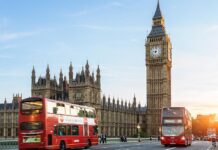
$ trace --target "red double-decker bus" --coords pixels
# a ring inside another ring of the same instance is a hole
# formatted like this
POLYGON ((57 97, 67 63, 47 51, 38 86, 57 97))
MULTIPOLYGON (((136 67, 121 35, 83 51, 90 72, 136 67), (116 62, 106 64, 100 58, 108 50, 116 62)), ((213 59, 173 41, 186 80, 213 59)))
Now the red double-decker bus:
POLYGON ((98 129, 95 109, 91 107, 82 106, 68 103, 60 101, 53 100, 45 98, 35 97, 24 99, 19 103, 19 136, 19 150, 32 149, 59 149, 64 150, 68 148, 87 148, 93 145, 98 145, 98 129))
POLYGON ((170 107, 168 108, 164 108, 162 109, 161 122, 161 144, 166 146, 174 144, 177 145, 183 145, 188 146, 192 144, 192 120, 191 115, 187 109, 183 107, 170 107))

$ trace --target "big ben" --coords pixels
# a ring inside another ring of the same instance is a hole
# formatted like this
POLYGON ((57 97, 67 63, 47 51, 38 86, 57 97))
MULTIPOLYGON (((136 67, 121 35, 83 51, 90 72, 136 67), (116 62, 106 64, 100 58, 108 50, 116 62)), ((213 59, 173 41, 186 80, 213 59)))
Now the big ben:
POLYGON ((147 83, 146 81, 147 87, 147 108, 146 117, 147 135, 152 136, 158 136, 160 132, 160 125, 161 109, 164 107, 171 107, 171 82, 172 52, 172 46, 170 40, 170 38, 166 32, 165 27, 164 18, 160 9, 159 0, 157 6, 155 13, 153 17, 153 23, 151 31, 148 35, 146 41, 145 45, 146 57, 146 67, 147 83))

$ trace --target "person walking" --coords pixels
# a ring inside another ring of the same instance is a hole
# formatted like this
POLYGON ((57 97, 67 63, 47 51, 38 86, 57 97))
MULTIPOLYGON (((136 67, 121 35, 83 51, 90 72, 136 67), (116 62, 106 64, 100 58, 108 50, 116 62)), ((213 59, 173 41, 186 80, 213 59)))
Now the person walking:
POLYGON ((104 142, 107 143, 107 135, 105 133, 104 135, 103 139, 104 137, 104 142))
POLYGON ((100 135, 100 143, 104 143, 104 140, 102 132, 100 135))

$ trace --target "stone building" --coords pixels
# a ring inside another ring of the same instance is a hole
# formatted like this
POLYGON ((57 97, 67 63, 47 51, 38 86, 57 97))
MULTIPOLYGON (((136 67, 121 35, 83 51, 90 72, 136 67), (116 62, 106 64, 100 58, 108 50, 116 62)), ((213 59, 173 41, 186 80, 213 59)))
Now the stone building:
POLYGON ((17 137, 18 133, 18 103, 22 98, 23 97, 18 94, 13 96, 13 99, 11 103, 8 103, 6 99, 5 100, 3 104, 0 104, 0 138, 12 138, 17 137))
POLYGON ((164 107, 171 107, 171 77, 172 57, 171 59, 172 53, 172 46, 170 40, 170 38, 166 32, 165 27, 164 18, 161 12, 159 2, 158 0, 156 11, 153 17, 153 23, 152 28, 150 33, 147 37, 145 45, 146 57, 147 91, 147 102, 146 121, 147 131, 146 129, 148 135, 157 136, 159 135, 161 109, 164 107))
POLYGON ((82 68, 81 72, 76 73, 74 78, 73 66, 70 63, 69 70, 69 79, 68 81, 65 75, 64 78, 61 70, 58 83, 55 76, 51 80, 49 66, 47 66, 45 77, 39 77, 36 82, 36 75, 35 68, 33 68, 32 73, 32 87, 31 91, 33 96, 40 96, 49 98, 54 99, 61 100, 72 103, 94 107, 96 108, 97 112, 97 116, 99 123, 99 132, 105 133, 109 136, 116 136, 125 135, 132 136, 137 134, 137 125, 142 122, 143 114, 141 106, 137 107, 135 95, 131 104, 123 101, 108 98, 107 101, 105 96, 101 97, 101 77, 99 65, 96 71, 96 75, 95 77, 94 72, 90 73, 90 66, 87 60, 86 66, 82 68))

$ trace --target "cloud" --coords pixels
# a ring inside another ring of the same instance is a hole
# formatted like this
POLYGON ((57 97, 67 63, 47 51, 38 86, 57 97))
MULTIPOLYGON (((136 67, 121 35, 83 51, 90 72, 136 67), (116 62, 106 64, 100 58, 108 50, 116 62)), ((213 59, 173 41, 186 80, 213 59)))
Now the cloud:
POLYGON ((39 32, 16 32, 12 33, 4 33, 0 34, 0 41, 6 41, 13 40, 26 37, 32 36, 38 33, 39 32))
POLYGON ((217 32, 218 32, 218 25, 213 25, 206 28, 206 33, 217 32))
POLYGON ((29 37, 37 35, 41 33, 43 33, 47 31, 52 31, 55 29, 49 28, 47 29, 39 29, 34 31, 30 31, 16 32, 10 32, 0 33, 0 41, 9 41, 18 39, 22 38, 29 37))

